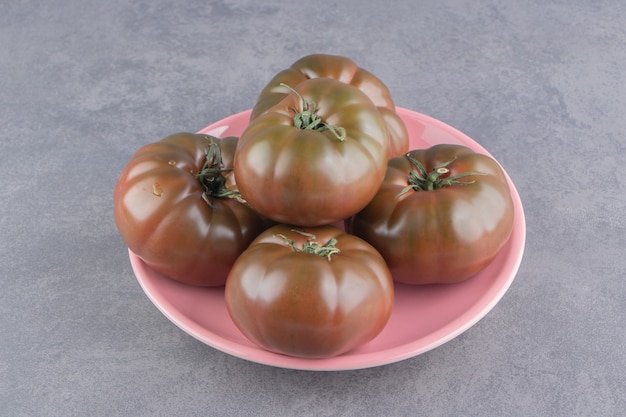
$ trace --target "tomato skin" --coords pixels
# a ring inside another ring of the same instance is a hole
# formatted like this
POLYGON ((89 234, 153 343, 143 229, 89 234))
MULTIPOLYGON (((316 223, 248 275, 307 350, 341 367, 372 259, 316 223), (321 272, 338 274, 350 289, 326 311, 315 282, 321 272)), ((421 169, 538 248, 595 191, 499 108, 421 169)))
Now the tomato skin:
POLYGON ((297 231, 315 234, 315 241, 323 244, 333 237, 337 240, 336 246, 340 251, 329 258, 315 254, 297 252, 281 238, 281 234, 293 241, 300 248, 308 238, 295 231, 288 225, 277 225, 262 233, 238 259, 229 274, 225 289, 225 299, 230 316, 235 324, 250 340, 269 351, 299 357, 319 358, 335 356, 367 343, 382 331, 390 316, 393 305, 394 291, 391 275, 380 254, 366 242, 333 226, 323 226, 315 228, 298 228, 297 231))
POLYGON ((397 197, 408 184, 407 180, 410 171, 416 169, 405 156, 391 159, 381 188, 366 208, 345 223, 346 229, 367 241, 379 250, 389 266, 395 281, 408 284, 432 284, 461 282, 483 269, 494 259, 507 241, 513 229, 514 211, 510 191, 506 178, 498 163, 487 155, 479 154, 461 145, 441 144, 426 149, 410 151, 409 155, 421 162, 427 172, 431 172, 435 166, 453 160, 448 166, 450 176, 466 172, 478 172, 486 175, 472 175, 458 179, 464 182, 474 181, 474 184, 454 185, 431 191, 410 191, 397 197))
POLYGON ((288 68, 277 73, 272 79, 262 90, 252 111, 251 120, 266 112, 284 98, 290 92, 285 87, 279 87, 281 83, 294 87, 306 80, 316 78, 331 78, 351 85, 358 88, 366 94, 377 107, 384 119, 387 129, 389 144, 389 157, 401 156, 409 150, 409 140, 408 131, 402 119, 397 115, 390 91, 382 81, 370 72, 360 67, 352 60, 343 56, 324 54, 312 54, 303 57, 296 61, 288 68))
POLYGON ((332 79, 316 78, 299 84, 292 93, 262 115, 251 121, 239 139, 235 155, 234 170, 240 192, 245 200, 262 215, 280 223, 308 226, 317 226, 341 221, 362 209, 373 196, 382 182, 388 158, 384 122, 370 99, 356 88, 332 79), (303 130, 294 125, 294 109, 302 110, 302 99, 315 101, 318 108, 317 115, 333 126, 344 128, 346 133, 344 141, 337 139, 331 131, 303 130))
MULTIPOLYGON (((181 132, 167 137, 157 142, 143 146, 132 156, 120 175, 114 191, 114 215, 118 231, 129 248, 153 269, 177 281, 198 286, 220 286, 224 284, 230 268, 238 256, 257 235, 271 224, 246 205, 233 198, 220 198, 208 197, 211 207, 202 197, 204 190, 196 176, 203 167, 211 141, 217 143, 221 149, 222 165, 227 169, 232 167, 237 138, 233 137, 218 139, 204 135, 181 132)), ((228 189, 237 190, 233 173, 225 172, 228 189)))

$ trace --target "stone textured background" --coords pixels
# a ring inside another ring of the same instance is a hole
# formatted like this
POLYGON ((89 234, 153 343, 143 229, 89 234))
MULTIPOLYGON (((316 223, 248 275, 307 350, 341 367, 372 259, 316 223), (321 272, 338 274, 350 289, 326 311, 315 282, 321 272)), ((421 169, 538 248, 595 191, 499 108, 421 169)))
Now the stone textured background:
POLYGON ((0 372, 0 416, 414 416, 616 416, 626 409, 624 365, 626 361, 626 213, 626 3, 621 0, 437 1, 248 1, 4 0, 0 17, 0 372), (126 250, 112 219, 112 191, 119 172, 137 147, 181 130, 196 131, 228 115, 250 108, 270 77, 300 57, 317 51, 348 56, 381 78, 389 86, 397 105, 433 116, 461 130, 487 148, 504 166, 519 190, 527 217, 527 246, 520 270, 508 293, 486 317, 461 336, 425 354, 391 365, 350 372, 306 372, 269 367, 234 358, 202 344, 175 327, 150 303, 133 276, 126 250))

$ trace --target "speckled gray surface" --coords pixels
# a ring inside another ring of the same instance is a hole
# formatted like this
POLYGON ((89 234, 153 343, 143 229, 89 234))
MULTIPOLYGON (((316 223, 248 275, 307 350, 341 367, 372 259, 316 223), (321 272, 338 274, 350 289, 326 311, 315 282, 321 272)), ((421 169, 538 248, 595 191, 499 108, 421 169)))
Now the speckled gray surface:
POLYGON ((3 2, 0 17, 0 267, 0 416, 14 416, 618 416, 625 411, 626 317, 626 163, 626 3, 621 0, 445 1, 224 1, 26 0, 3 2), (345 55, 376 74, 389 86, 397 105, 430 115, 458 128, 485 146, 505 167, 521 194, 528 226, 526 252, 515 281, 500 303, 482 320, 459 337, 425 354, 386 366, 347 372, 308 372, 269 367, 232 357, 198 342, 174 326, 148 300, 135 279, 112 217, 112 191, 119 172, 135 148, 180 130, 194 131, 226 116, 251 107, 259 90, 275 72, 313 51, 345 55))

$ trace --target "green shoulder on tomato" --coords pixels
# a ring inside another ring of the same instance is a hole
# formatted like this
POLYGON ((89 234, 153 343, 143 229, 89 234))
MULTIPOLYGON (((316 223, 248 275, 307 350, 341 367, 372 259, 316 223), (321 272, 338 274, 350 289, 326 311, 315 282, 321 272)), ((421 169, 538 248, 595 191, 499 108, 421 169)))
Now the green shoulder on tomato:
POLYGON ((408 131, 403 121, 398 115, 389 89, 381 80, 372 73, 360 67, 352 60, 344 56, 318 53, 305 56, 297 60, 288 68, 278 72, 262 90, 251 113, 251 120, 266 112, 291 92, 281 84, 294 87, 306 80, 316 78, 331 78, 351 85, 363 91, 372 101, 380 112, 384 120, 389 140, 389 157, 400 156, 409 150, 409 138, 408 131))

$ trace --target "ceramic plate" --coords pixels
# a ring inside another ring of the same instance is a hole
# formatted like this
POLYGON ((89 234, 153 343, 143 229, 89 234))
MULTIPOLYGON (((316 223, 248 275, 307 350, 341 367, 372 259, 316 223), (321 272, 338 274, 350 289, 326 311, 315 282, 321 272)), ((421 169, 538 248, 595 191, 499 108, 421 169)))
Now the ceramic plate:
MULTIPOLYGON (((394 309, 387 325, 374 340, 348 353, 328 359, 305 359, 286 356, 265 351, 251 342, 235 327, 227 312, 222 288, 198 288, 175 282, 153 271, 130 251, 130 260, 138 281, 149 298, 165 316, 184 331, 205 344, 234 356, 258 363, 279 367, 306 370, 349 370, 383 365, 403 360, 428 351, 454 338, 472 326, 489 312, 502 297, 511 284, 518 270, 524 250, 526 230, 523 209, 517 190, 507 174, 513 197, 515 213, 515 224, 509 241, 493 262, 485 269, 468 280, 454 285, 411 286, 396 284, 394 309)), ((462 133, 442 122, 425 115, 398 107, 398 113, 406 123, 410 136, 411 149, 427 147, 441 143, 461 144, 491 156, 483 147, 462 133)), ((207 127, 200 132, 219 137, 240 135, 248 124, 250 110, 227 117, 207 127)))

